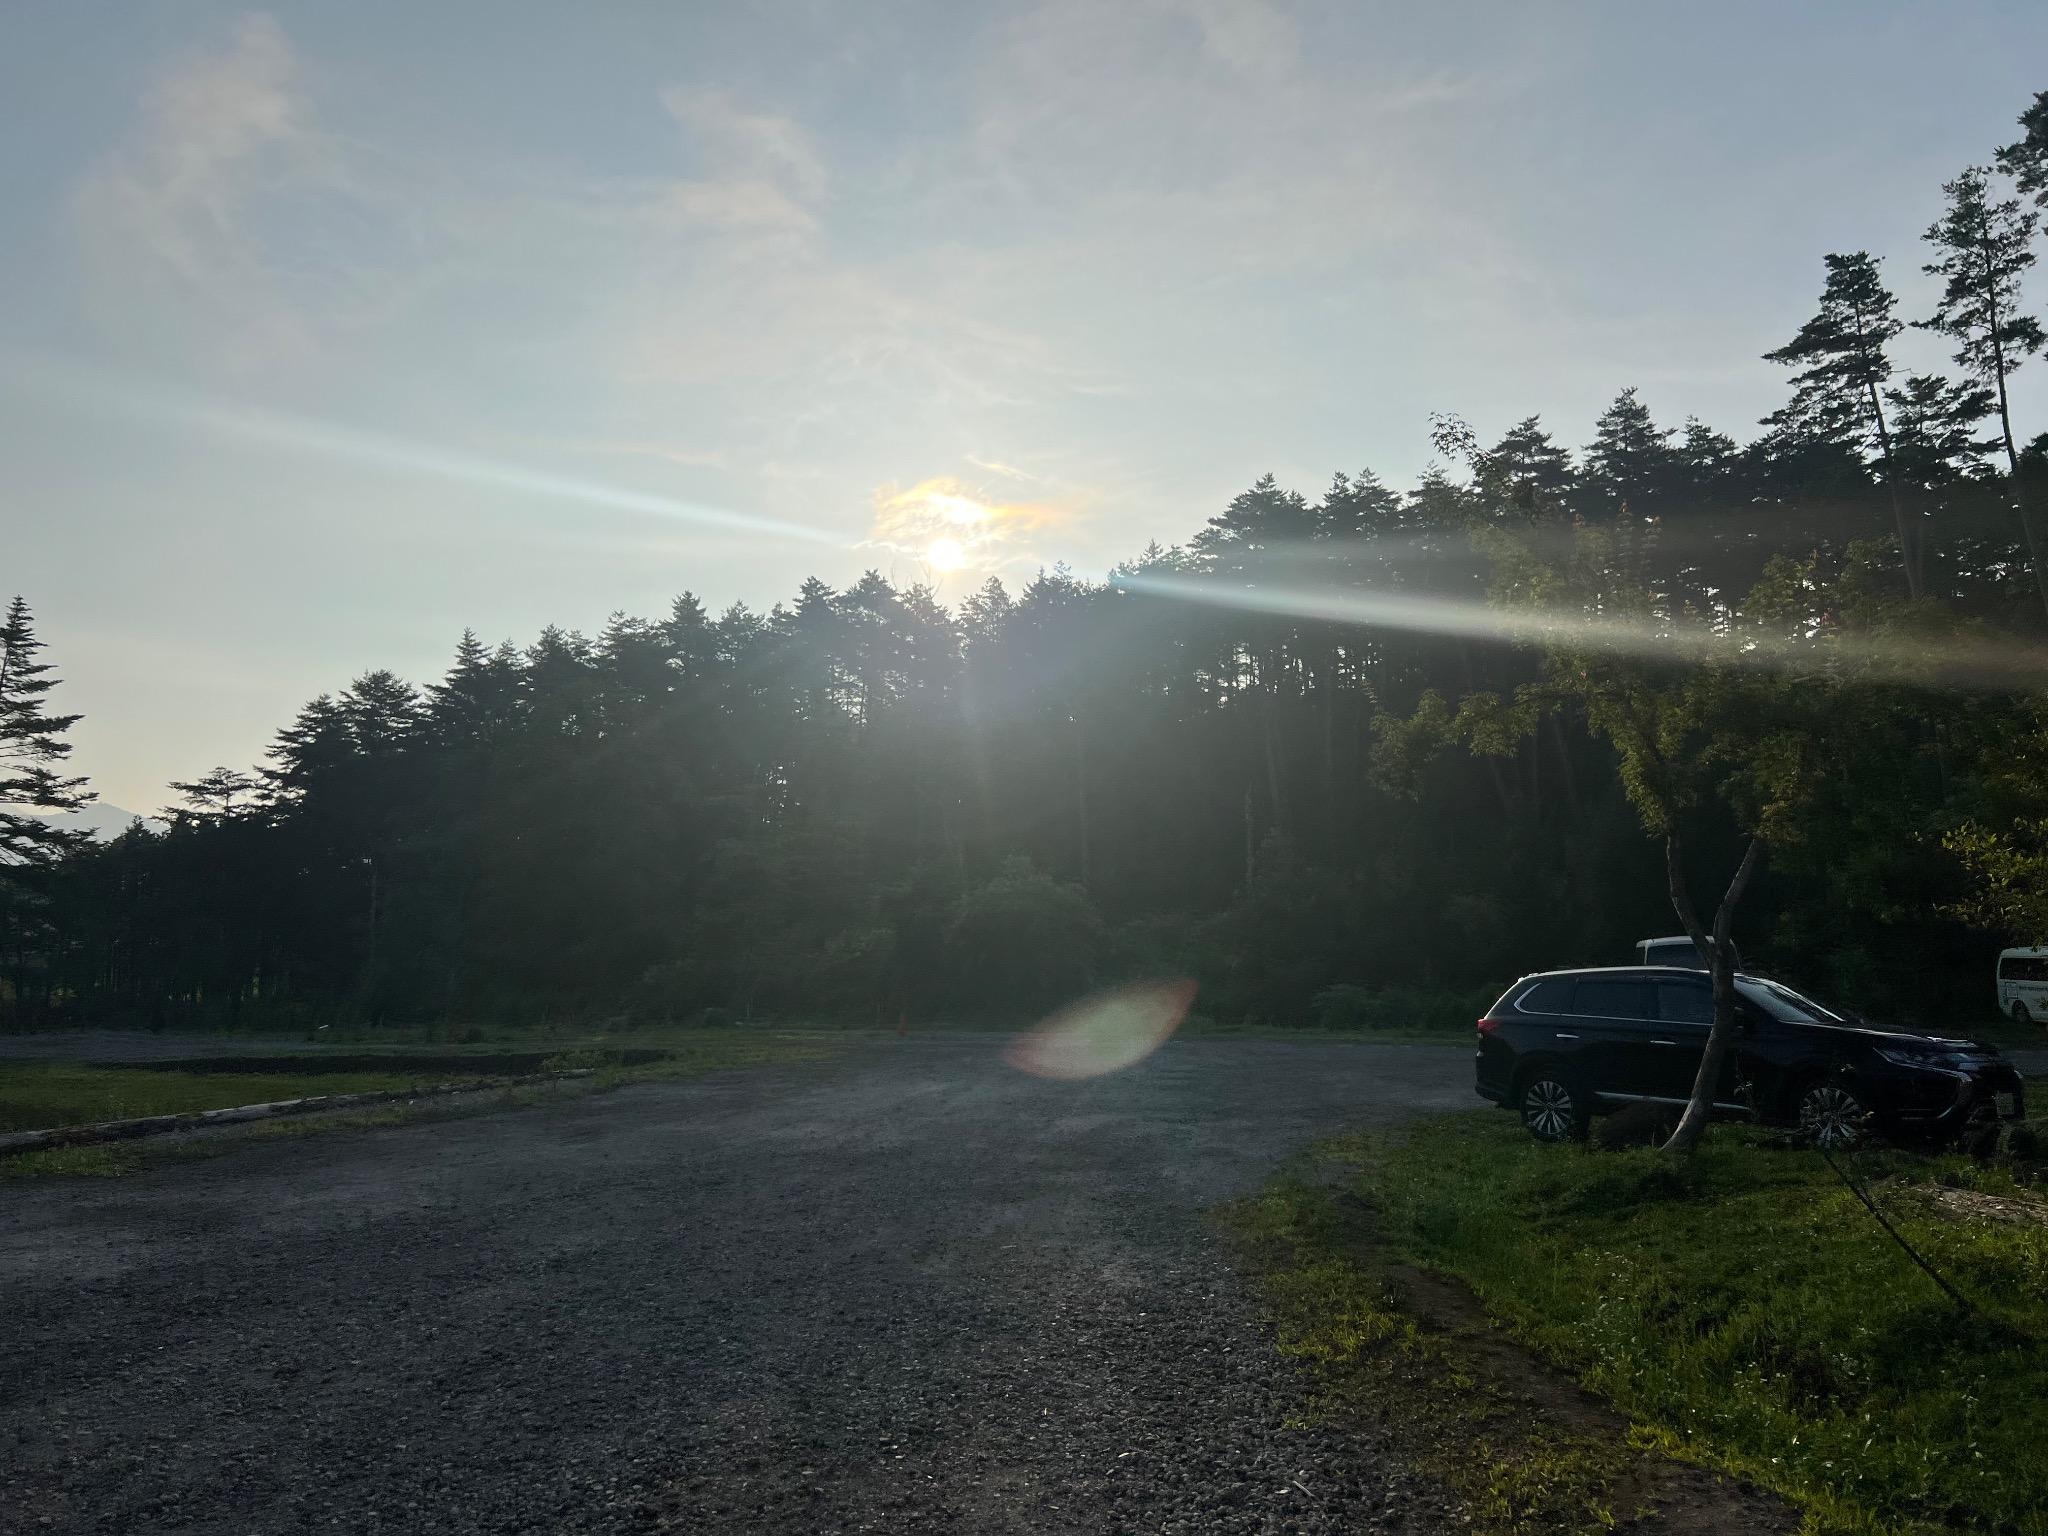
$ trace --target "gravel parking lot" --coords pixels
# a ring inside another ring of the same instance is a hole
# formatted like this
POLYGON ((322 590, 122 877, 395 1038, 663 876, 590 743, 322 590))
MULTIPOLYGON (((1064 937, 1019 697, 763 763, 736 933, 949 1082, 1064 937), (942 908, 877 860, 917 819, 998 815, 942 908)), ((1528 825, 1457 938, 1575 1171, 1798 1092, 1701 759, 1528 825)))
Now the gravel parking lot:
POLYGON ((483 1117, 259 1143, 115 1180, 17 1184, 0 1196, 0 1435, 10 1473, 0 1528, 25 1531, 274 1530, 1440 1530, 1445 1498, 1368 1440, 1287 1425, 1301 1393, 1293 1368, 1272 1352, 1202 1210, 1257 1185, 1291 1152, 1325 1130, 1473 1102, 1465 1053, 1441 1047, 1213 1040, 1176 1042, 1133 1070, 1082 1084, 1039 1081, 1004 1066, 995 1039, 893 1039, 824 1065, 715 1076, 483 1117))

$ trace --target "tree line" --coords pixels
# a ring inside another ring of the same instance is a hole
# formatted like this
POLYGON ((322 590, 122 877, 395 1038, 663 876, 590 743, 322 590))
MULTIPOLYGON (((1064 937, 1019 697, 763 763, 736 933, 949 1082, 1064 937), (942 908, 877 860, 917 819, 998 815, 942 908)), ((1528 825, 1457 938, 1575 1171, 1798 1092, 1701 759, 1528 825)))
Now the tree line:
MULTIPOLYGON (((305 705, 250 771, 223 767, 174 786, 165 826, 91 844, 26 814, 0 811, 0 995, 10 1022, 266 1023, 635 1017, 906 1017, 1027 1014, 1125 976, 1194 975, 1205 1013, 1274 1023, 1459 1013, 1467 998, 1535 967, 1625 959, 1634 940, 1675 926, 1662 832, 1682 830, 1699 868, 1733 869, 1763 827, 1773 854, 1750 890, 1736 934, 1772 971, 1878 1012, 1950 1015, 1982 1007, 1990 951, 2006 936, 2043 937, 2048 727, 2030 660, 2048 628, 2048 578, 2038 526, 2048 488, 2048 436, 2013 420, 2007 381, 2044 346, 2025 288, 2048 186, 2048 92, 1997 161, 1948 183, 1925 263, 1943 292, 1921 325, 1953 342, 1956 372, 1896 376, 1889 351, 1905 322, 1869 253, 1828 255, 1814 317, 1769 357, 1789 368, 1790 398, 1744 443, 1693 418, 1663 427, 1635 389, 1621 391, 1576 452, 1530 416, 1489 442, 1455 417, 1436 420, 1437 461, 1408 489, 1345 472, 1312 497, 1262 478, 1176 548, 1153 546, 1096 582, 1057 566, 1012 589, 993 577, 954 607, 870 572, 841 592, 814 578, 766 614, 680 595, 665 615, 615 616, 594 636, 550 627, 523 648, 463 634, 445 675, 420 687, 377 670, 305 705), (1609 669, 1616 643, 1634 647, 1627 680, 1609 669)), ((0 634, 0 803, 58 808, 83 802, 27 608, 17 599, 0 634)))

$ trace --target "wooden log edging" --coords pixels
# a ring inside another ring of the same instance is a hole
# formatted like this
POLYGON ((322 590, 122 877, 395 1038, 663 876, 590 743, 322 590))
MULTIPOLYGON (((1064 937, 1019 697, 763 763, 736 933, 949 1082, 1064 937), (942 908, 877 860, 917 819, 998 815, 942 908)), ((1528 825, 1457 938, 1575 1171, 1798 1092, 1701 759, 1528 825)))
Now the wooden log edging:
POLYGON ((593 1068, 444 1083, 409 1089, 315 1096, 265 1103, 0 1134, 0 1157, 53 1148, 125 1140, 174 1132, 381 1103, 483 1091, 540 1082, 593 1076, 593 1068))

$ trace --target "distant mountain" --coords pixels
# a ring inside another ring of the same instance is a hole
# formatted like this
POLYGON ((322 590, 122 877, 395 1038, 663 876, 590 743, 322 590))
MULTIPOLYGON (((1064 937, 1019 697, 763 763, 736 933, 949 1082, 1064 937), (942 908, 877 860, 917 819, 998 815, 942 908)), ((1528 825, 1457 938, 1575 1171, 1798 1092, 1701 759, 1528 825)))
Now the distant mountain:
POLYGON ((62 814, 25 807, 7 807, 13 813, 35 815, 67 829, 86 831, 97 839, 110 839, 126 831, 132 822, 140 819, 152 831, 161 831, 165 824, 159 819, 143 816, 106 802, 96 802, 75 813, 62 814))

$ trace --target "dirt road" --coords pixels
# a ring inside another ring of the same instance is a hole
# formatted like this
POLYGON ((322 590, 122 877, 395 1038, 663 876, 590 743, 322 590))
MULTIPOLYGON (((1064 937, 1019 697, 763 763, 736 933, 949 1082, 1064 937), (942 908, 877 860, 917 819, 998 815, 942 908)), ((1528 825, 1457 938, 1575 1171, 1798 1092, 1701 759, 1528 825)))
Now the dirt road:
POLYGON ((0 1190, 0 1528, 9 1531, 906 1531, 1438 1531, 1447 1525, 1442 1496, 1365 1440, 1288 1426, 1302 1399, 1294 1369, 1271 1351, 1202 1211, 1254 1186, 1318 1133, 1425 1109, 1474 1105, 1465 1053, 1436 1046, 1180 1041, 1129 1072, 1079 1085, 1038 1081, 1003 1066, 992 1039, 894 1040, 823 1066, 727 1075, 471 1119, 263 1143, 105 1183, 39 1183, 0 1190))

